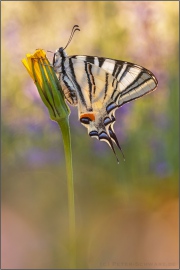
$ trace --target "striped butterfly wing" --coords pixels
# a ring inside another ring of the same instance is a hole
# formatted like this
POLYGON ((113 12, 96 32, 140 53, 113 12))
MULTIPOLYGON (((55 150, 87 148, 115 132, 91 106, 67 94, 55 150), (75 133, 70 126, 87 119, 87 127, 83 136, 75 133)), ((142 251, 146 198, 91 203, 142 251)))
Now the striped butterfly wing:
POLYGON ((124 104, 140 97, 155 90, 157 86, 157 80, 153 74, 148 70, 140 66, 130 63, 107 58, 86 56, 75 56, 66 57, 66 62, 64 66, 64 72, 63 81, 72 94, 72 90, 76 90, 78 105, 79 117, 80 121, 88 130, 88 134, 92 137, 94 137, 102 141, 106 141, 110 146, 114 152, 113 142, 121 149, 113 128, 113 125, 115 121, 115 110, 124 104))
POLYGON ((74 58, 81 61, 87 62, 93 65, 95 65, 106 71, 107 73, 111 74, 114 78, 112 86, 115 87, 112 94, 112 98, 116 103, 118 99, 118 107, 122 106, 123 104, 131 101, 151 92, 157 88, 158 83, 156 78, 152 72, 138 65, 128 62, 107 58, 100 57, 84 56, 71 56, 74 58))

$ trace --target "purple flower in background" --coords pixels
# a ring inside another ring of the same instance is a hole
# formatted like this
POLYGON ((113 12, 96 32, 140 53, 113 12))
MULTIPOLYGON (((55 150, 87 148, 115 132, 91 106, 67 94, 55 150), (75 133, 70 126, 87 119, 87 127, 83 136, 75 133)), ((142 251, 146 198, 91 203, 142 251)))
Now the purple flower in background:
POLYGON ((36 148, 32 148, 30 149, 24 153, 24 158, 31 166, 35 167, 39 167, 44 165, 57 164, 58 164, 63 157, 63 151, 59 151, 59 149, 49 149, 48 151, 41 149, 36 148))
POLYGON ((95 138, 94 138, 92 142, 92 151, 95 152, 95 155, 102 156, 107 155, 108 151, 109 151, 109 147, 106 142, 103 142, 102 140, 102 142, 95 138))
POLYGON ((125 104, 117 110, 116 111, 115 115, 116 119, 116 121, 114 125, 114 129, 117 137, 120 144, 124 142, 126 139, 128 135, 127 132, 127 128, 128 128, 126 123, 126 119, 131 110, 133 106, 133 104, 131 103, 127 103, 125 104))
POLYGON ((8 49, 11 50, 12 48, 12 44, 18 44, 20 39, 19 34, 20 26, 17 21, 18 20, 10 20, 6 26, 5 25, 4 31, 4 35, 6 42, 6 46, 10 48, 8 49))
POLYGON ((170 120, 167 114, 163 113, 158 113, 160 114, 157 114, 151 117, 155 118, 153 119, 155 124, 158 130, 159 129, 164 130, 164 131, 170 128, 170 120))
POLYGON ((28 98, 34 102, 39 103, 37 104, 42 104, 42 103, 41 99, 37 90, 34 86, 34 84, 32 80, 29 80, 29 77, 23 86, 23 91, 24 93, 28 98))
POLYGON ((160 139, 162 138, 154 137, 151 142, 151 147, 153 151, 153 157, 152 162, 150 165, 150 169, 154 171, 158 176, 163 177, 168 175, 172 172, 171 171, 170 165, 168 161, 168 157, 166 155, 166 151, 165 142, 160 139))
POLYGON ((21 26, 18 21, 19 20, 15 20, 11 19, 5 26, 3 30, 3 34, 6 48, 7 49, 9 54, 13 54, 12 55, 11 59, 16 63, 17 59, 19 62, 19 58, 21 58, 22 50, 21 41, 20 43, 21 38, 20 34, 21 26), (13 45, 13 50, 12 48, 13 45))
POLYGON ((160 161, 156 164, 155 165, 154 170, 155 172, 158 176, 163 177, 167 176, 171 173, 171 169, 170 168, 169 163, 164 160, 165 161, 160 161))

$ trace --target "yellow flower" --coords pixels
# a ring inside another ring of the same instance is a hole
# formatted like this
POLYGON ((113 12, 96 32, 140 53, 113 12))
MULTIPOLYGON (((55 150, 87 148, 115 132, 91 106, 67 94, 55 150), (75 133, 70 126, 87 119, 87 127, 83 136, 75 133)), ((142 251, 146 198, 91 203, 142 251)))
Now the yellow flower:
POLYGON ((51 119, 57 121, 58 121, 63 118, 66 118, 69 114, 69 109, 65 102, 63 93, 60 85, 55 73, 46 56, 46 54, 43 50, 39 49, 37 50, 36 50, 34 54, 28 54, 27 53, 26 58, 22 59, 22 62, 33 80, 37 88, 42 100, 47 107, 49 111, 51 119))

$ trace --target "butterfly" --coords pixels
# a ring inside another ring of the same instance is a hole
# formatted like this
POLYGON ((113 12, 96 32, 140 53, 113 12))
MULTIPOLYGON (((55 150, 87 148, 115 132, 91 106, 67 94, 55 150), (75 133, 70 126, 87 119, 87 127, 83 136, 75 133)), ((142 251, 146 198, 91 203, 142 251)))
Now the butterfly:
POLYGON ((79 119, 82 125, 83 125, 87 128, 89 136, 107 142, 116 156, 118 163, 119 163, 114 147, 113 143, 120 149, 123 155, 122 150, 114 131, 113 126, 116 120, 115 115, 115 111, 124 104, 133 100, 141 97, 153 91, 157 88, 158 82, 152 72, 143 67, 129 62, 108 58, 84 55, 76 55, 68 56, 65 51, 75 32, 80 30, 78 25, 74 25, 68 42, 65 48, 61 47, 54 53, 52 66, 57 75, 64 94, 65 99, 70 105, 77 106, 78 108, 79 119))

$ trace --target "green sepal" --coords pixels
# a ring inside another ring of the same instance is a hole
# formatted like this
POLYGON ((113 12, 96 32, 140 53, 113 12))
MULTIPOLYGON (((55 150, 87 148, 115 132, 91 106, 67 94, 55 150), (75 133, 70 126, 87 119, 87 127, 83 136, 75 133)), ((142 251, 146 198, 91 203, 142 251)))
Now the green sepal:
POLYGON ((39 66, 42 78, 42 84, 43 82, 42 88, 38 82, 35 71, 33 63, 32 62, 32 67, 33 75, 35 79, 35 83, 42 100, 48 109, 49 110, 50 118, 55 121, 58 121, 63 118, 67 118, 69 116, 70 112, 70 111, 65 101, 61 87, 54 71, 51 67, 49 62, 47 59, 47 62, 42 60, 39 60, 39 66), (45 72, 46 69, 46 74, 45 72))

